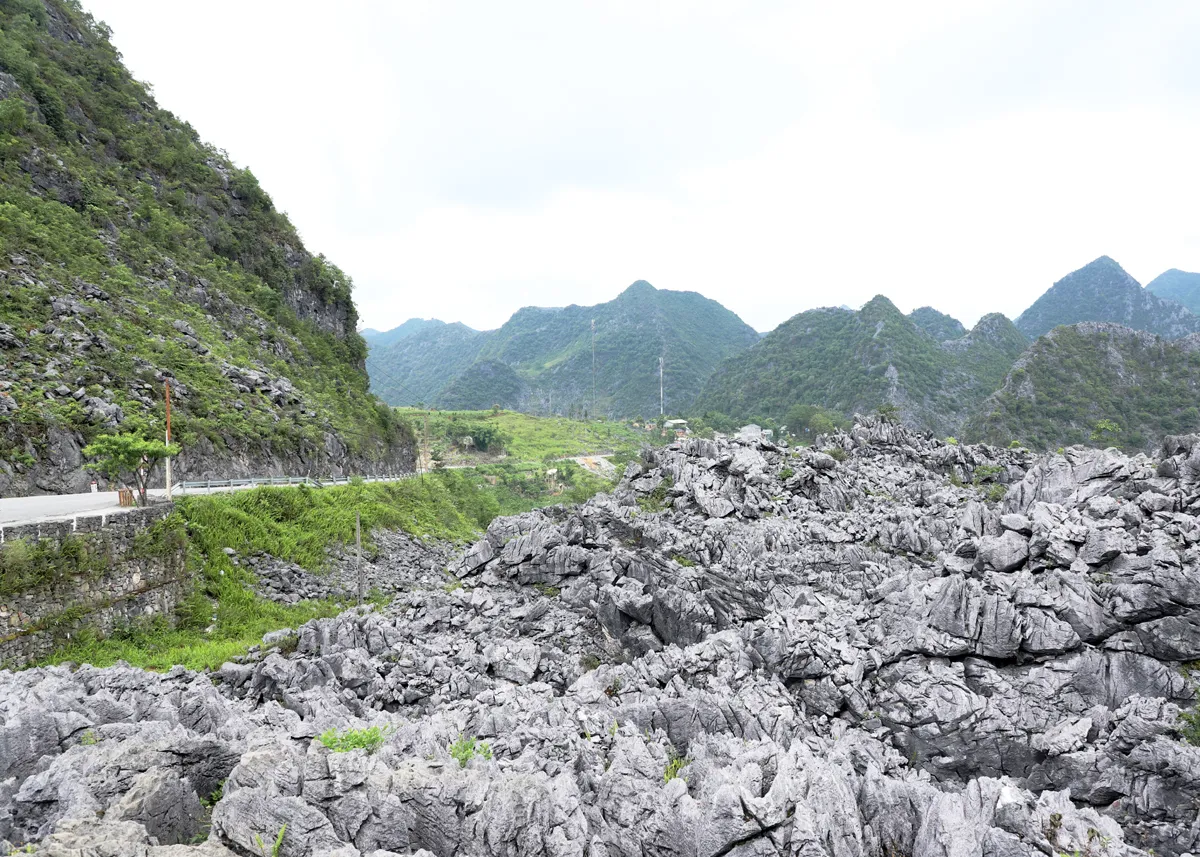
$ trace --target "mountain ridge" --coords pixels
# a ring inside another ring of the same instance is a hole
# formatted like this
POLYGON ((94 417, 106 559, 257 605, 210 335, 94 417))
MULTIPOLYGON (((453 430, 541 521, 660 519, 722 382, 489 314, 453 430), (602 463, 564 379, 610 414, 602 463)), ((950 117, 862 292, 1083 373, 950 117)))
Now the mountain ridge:
POLYGON ((1015 320, 1016 327, 1032 341, 1057 326, 1091 321, 1110 322, 1176 339, 1200 331, 1200 318, 1178 303, 1164 299, 1146 290, 1118 264, 1108 256, 1102 256, 1057 281, 1015 320))
POLYGON ((1194 313, 1200 313, 1200 273, 1195 273, 1173 268, 1166 271, 1146 284, 1146 290, 1155 294, 1162 298, 1174 301, 1184 306, 1194 313))
POLYGON ((592 306, 522 307, 495 331, 456 334, 454 343, 438 342, 439 334, 425 330, 385 348, 371 349, 368 359, 375 390, 393 404, 426 403, 480 409, 496 404, 537 413, 553 412, 579 414, 592 410, 592 323, 595 319, 597 412, 615 416, 639 416, 658 412, 658 358, 664 357, 663 377, 668 408, 686 410, 708 373, 721 359, 743 350, 758 340, 758 334, 724 306, 696 292, 657 289, 645 280, 637 280, 609 301, 592 306), (490 364, 467 375, 476 362, 490 364))

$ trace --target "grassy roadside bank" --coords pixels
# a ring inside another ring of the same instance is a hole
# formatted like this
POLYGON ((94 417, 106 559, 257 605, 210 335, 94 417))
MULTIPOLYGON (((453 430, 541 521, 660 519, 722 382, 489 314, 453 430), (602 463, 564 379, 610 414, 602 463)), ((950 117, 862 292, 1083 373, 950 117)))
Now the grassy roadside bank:
POLYGON ((576 503, 612 485, 571 464, 548 482, 544 475, 515 470, 489 474, 489 468, 438 471, 397 483, 359 483, 327 488, 262 488, 229 494, 189 497, 177 501, 175 513, 188 537, 189 562, 196 584, 171 621, 163 617, 122 629, 104 640, 85 633, 68 642, 49 659, 48 663, 74 662, 105 666, 121 661, 152 670, 165 670, 179 664, 195 670, 214 669, 260 642, 262 634, 340 612, 350 605, 327 600, 281 605, 259 597, 253 592, 254 574, 232 562, 223 550, 228 546, 240 554, 267 553, 319 573, 327 563, 327 549, 353 542, 356 512, 361 515, 365 538, 374 528, 401 529, 415 537, 465 543, 475 539, 498 514, 512 514, 556 503, 576 503))

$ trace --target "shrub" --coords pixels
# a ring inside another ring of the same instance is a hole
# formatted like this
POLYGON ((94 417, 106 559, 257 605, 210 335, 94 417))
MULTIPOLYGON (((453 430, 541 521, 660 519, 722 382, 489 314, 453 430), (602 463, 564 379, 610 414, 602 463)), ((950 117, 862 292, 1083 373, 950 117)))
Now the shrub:
POLYGON ((827 454, 839 462, 844 462, 848 459, 848 454, 844 448, 840 447, 833 447, 822 451, 827 454))
POLYGON ((949 445, 958 445, 959 442, 957 438, 953 436, 948 436, 944 441, 949 445))
POLYGON ((476 757, 491 761, 493 755, 490 745, 484 742, 478 742, 476 736, 468 737, 460 733, 457 740, 448 746, 451 757, 458 761, 461 767, 465 768, 470 760, 476 757))
POLYGON ((784 468, 780 471, 779 476, 781 480, 785 481, 791 478, 794 474, 794 469, 789 467, 790 468, 784 468))
POLYGON ((17 97, 9 97, 0 102, 0 131, 10 134, 14 134, 24 129, 27 123, 27 115, 23 101, 17 97))
POLYGON ((334 752, 349 752, 353 750, 364 750, 369 754, 380 748, 391 730, 387 727, 372 726, 364 729, 349 729, 342 731, 332 728, 319 735, 320 742, 327 748, 334 752))
POLYGON ((669 491, 674 485, 674 480, 668 475, 664 475, 659 485, 646 496, 638 498, 637 503, 642 510, 648 513, 654 513, 662 511, 666 508, 665 503, 669 491))

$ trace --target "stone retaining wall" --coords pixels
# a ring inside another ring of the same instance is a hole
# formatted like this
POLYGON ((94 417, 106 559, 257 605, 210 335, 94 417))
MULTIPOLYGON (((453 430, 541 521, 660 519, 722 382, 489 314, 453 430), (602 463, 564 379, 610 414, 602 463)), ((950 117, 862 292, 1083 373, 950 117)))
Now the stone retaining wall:
POLYGON ((186 540, 171 516, 171 504, 158 504, 148 508, 101 516, 82 517, 72 520, 0 528, 0 666, 21 667, 45 658, 59 645, 87 627, 103 637, 122 625, 147 616, 170 614, 188 588, 186 540))

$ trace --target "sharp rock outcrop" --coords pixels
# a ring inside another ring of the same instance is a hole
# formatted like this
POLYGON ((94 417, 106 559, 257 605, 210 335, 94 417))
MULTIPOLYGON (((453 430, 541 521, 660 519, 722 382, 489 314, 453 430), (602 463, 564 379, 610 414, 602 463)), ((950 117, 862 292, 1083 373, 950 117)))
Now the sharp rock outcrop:
POLYGON ((871 417, 806 449, 779 448, 752 430, 730 440, 685 439, 629 465, 617 489, 574 509, 554 508, 494 521, 484 538, 442 568, 403 561, 393 572, 408 585, 387 610, 314 621, 297 630, 294 652, 275 649, 212 675, 59 667, 0 674, 0 839, 40 842, 48 853, 188 855, 187 841, 209 834, 200 854, 255 854, 284 828, 281 855, 850 855, 854 857, 1185 854, 1200 848, 1200 748, 1180 740, 1180 711, 1193 705, 1193 686, 1180 665, 1200 658, 1200 437, 1168 437, 1159 458, 1080 448, 1037 459, 1024 450, 948 444, 871 417), (334 752, 319 738, 327 729, 384 729, 378 749, 334 752))

